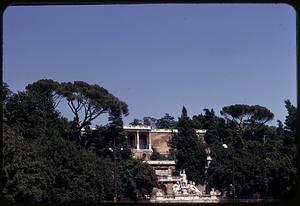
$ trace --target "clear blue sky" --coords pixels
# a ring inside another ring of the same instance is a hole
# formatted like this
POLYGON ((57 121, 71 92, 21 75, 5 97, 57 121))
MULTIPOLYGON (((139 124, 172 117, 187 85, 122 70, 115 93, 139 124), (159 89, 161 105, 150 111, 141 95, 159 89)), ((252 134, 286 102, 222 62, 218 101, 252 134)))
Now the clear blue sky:
MULTIPOLYGON (((239 103, 244 104, 258 104, 268 108, 276 115, 272 124, 276 124, 277 119, 284 121, 286 115, 284 100, 289 99, 296 106, 296 14, 293 8, 284 4, 263 4, 259 5, 243 4, 199 4, 163 4, 159 5, 125 5, 69 6, 31 6, 9 7, 4 14, 3 37, 3 79, 14 92, 24 90, 26 85, 42 78, 49 78, 60 82, 67 81, 82 80, 92 84, 100 84, 129 105, 130 115, 123 120, 126 124, 137 118, 142 119, 145 115, 159 118, 168 113, 177 118, 180 114, 182 106, 185 105, 190 116, 201 113, 204 108, 213 108, 218 116, 223 106, 239 103)), ((62 105, 59 110, 68 118, 72 115, 62 105)), ((100 124, 102 119, 93 123, 100 124)))

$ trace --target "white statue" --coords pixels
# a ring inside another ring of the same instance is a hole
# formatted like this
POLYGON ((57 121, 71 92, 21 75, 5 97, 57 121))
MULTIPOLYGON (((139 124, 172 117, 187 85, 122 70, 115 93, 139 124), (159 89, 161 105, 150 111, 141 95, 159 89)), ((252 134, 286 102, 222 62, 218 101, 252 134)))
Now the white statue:
POLYGON ((213 199, 217 199, 217 193, 213 187, 210 193, 210 194, 211 197, 209 198, 213 199))
POLYGON ((191 181, 190 180, 188 185, 188 181, 186 177, 185 170, 181 170, 183 171, 180 171, 180 178, 178 182, 172 186, 173 191, 174 195, 182 194, 184 195, 188 195, 192 194, 200 196, 202 195, 202 191, 201 193, 197 187, 196 188, 195 182, 191 181))
POLYGON ((214 188, 212 188, 210 192, 210 195, 213 196, 217 195, 217 194, 214 188))
POLYGON ((173 191, 174 194, 178 194, 180 189, 180 184, 179 186, 178 181, 176 185, 175 183, 172 187, 173 191))
POLYGON ((182 173, 180 171, 180 175, 182 178, 181 182, 182 180, 182 187, 187 187, 187 182, 188 184, 187 178, 185 172, 185 170, 183 170, 182 173))
POLYGON ((195 185, 195 182, 192 182, 192 187, 195 194, 202 195, 202 194, 199 190, 195 185))
POLYGON ((191 193, 192 195, 193 191, 192 182, 191 180, 187 186, 188 188, 188 193, 191 193))

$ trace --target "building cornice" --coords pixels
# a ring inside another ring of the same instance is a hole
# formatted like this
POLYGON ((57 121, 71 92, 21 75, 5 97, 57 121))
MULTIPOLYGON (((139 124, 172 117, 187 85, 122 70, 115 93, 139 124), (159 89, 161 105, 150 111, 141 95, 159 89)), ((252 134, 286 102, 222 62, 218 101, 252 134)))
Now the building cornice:
MULTIPOLYGON (((178 130, 176 129, 153 129, 149 126, 145 125, 141 125, 131 126, 132 125, 126 126, 124 124, 123 129, 126 130, 146 130, 151 132, 152 133, 178 133, 178 130)), ((199 134, 205 134, 207 130, 203 129, 196 129, 196 133, 199 134)))

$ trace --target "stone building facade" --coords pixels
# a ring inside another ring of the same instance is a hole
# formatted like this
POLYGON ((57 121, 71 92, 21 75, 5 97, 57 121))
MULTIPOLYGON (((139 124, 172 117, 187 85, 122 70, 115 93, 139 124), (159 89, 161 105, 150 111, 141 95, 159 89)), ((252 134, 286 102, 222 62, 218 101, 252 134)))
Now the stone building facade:
MULTIPOLYGON (((142 159, 153 167, 159 184, 158 187, 153 189, 152 195, 155 195, 159 191, 164 195, 173 195, 173 185, 177 183, 180 177, 174 175, 176 165, 174 160, 152 160, 150 159, 154 149, 162 155, 167 157, 169 154, 169 147, 168 143, 178 131, 175 129, 152 129, 150 126, 143 125, 139 126, 123 126, 127 140, 131 147, 132 151, 133 157, 142 159)), ((199 141, 205 142, 204 139, 204 135, 207 131, 203 129, 197 129, 196 131, 199 141)))
MULTIPOLYGON (((169 153, 169 149, 168 143, 171 139, 178 131, 175 129, 152 129, 150 126, 142 125, 140 126, 123 126, 128 142, 131 146, 134 159, 135 158, 142 158, 146 160, 150 160, 150 157, 154 149, 161 154, 167 156, 169 153)), ((204 135, 207 131, 203 129, 196 129, 196 133, 200 141, 204 141, 204 135)))
POLYGON ((175 168, 175 161, 173 160, 147 160, 149 161, 145 161, 150 165, 151 165, 154 170, 157 177, 158 185, 158 187, 153 189, 152 194, 153 195, 159 190, 164 194, 168 195, 172 195, 173 191, 172 186, 173 188, 173 184, 180 180, 178 176, 174 176, 175 168))

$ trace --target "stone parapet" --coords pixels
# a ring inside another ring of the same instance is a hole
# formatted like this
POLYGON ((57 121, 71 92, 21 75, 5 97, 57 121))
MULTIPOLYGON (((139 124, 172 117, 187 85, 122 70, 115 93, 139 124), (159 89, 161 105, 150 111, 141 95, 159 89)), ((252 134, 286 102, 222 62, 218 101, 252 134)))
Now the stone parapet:
POLYGON ((151 130, 151 127, 146 125, 137 125, 135 126, 129 125, 127 126, 123 126, 123 129, 126 130, 151 130))
POLYGON ((145 159, 150 159, 150 157, 153 151, 151 150, 153 149, 132 149, 133 156, 134 158, 145 159))
POLYGON ((178 176, 158 176, 157 178, 158 182, 164 183, 171 182, 173 183, 179 181, 180 179, 180 177, 178 176))
POLYGON ((217 197, 213 197, 209 195, 205 195, 201 196, 195 195, 194 196, 188 195, 190 196, 184 195, 179 196, 171 195, 160 195, 162 196, 157 196, 153 198, 150 199, 150 202, 155 203, 193 203, 191 202, 198 203, 216 203, 220 202, 220 199, 217 197))
POLYGON ((152 129, 151 132, 154 133, 178 133, 178 130, 176 129, 152 129))
POLYGON ((149 161, 144 161, 147 163, 151 165, 175 165, 175 161, 173 160, 147 160, 149 161))

